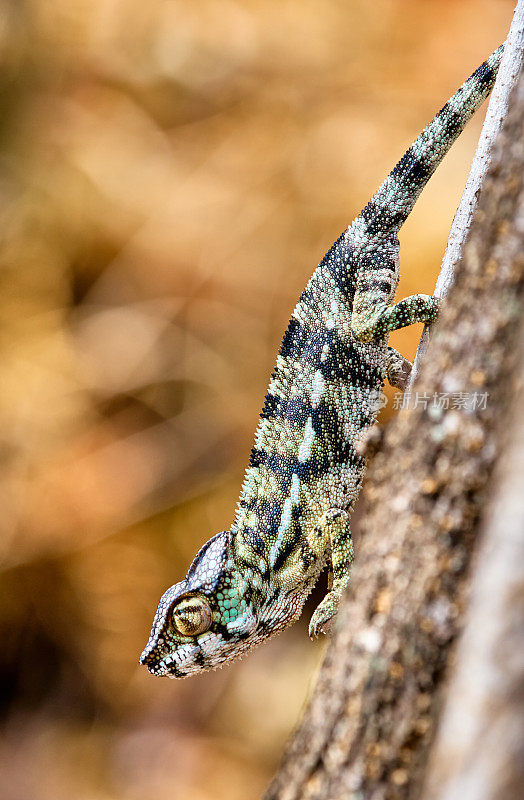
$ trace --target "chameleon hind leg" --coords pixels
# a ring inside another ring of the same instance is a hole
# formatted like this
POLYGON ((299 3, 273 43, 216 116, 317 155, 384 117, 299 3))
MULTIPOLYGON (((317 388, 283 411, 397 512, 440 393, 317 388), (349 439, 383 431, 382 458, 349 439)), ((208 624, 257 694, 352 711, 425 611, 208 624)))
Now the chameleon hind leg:
POLYGON ((348 513, 342 509, 332 508, 322 518, 318 527, 329 543, 331 552, 330 570, 332 574, 329 590, 313 614, 309 626, 309 634, 311 638, 327 632, 330 621, 337 612, 340 599, 349 581, 349 571, 353 556, 353 547, 348 513))
POLYGON ((386 238, 370 252, 364 254, 361 258, 355 290, 351 322, 351 326, 357 338, 362 342, 368 343, 384 339, 390 332, 417 322, 431 323, 438 314, 439 300, 432 296, 422 294, 412 295, 391 306, 391 302, 397 287, 399 275, 399 243, 396 234, 386 238))

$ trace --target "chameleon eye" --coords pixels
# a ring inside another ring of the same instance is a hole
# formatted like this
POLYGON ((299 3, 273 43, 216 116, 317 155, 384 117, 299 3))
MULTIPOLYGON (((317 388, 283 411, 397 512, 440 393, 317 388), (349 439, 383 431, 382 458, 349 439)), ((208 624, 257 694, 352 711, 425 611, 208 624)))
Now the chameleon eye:
POLYGON ((176 630, 183 635, 188 636, 195 636, 203 633, 210 629, 212 618, 212 614, 211 609, 207 601, 202 596, 184 597, 174 605, 171 611, 171 621, 176 630))

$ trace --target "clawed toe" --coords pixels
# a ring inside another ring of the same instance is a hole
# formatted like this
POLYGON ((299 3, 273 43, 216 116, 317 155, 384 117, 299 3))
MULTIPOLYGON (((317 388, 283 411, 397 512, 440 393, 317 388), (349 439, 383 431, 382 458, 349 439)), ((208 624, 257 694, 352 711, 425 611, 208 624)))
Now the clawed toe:
POLYGON ((319 608, 314 613, 311 619, 309 627, 309 637, 313 640, 322 634, 326 635, 331 632, 333 619, 333 614, 317 613, 322 610, 319 608))

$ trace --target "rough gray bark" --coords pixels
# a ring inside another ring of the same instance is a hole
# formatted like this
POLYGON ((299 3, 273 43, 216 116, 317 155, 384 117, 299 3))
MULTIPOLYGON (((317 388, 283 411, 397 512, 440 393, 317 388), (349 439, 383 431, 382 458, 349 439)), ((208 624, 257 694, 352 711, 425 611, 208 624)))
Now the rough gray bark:
MULTIPOLYGON (((505 457, 500 459, 495 476, 495 488, 486 513, 472 581, 471 600, 465 628, 456 656, 457 668, 452 678, 429 767, 424 800, 516 798, 522 794, 524 787, 524 503, 522 497, 524 466, 524 407, 521 400, 524 383, 524 328, 521 321, 521 341, 516 343, 518 352, 514 381, 513 404, 503 436, 502 449, 505 457)), ((513 240, 505 239, 506 254, 513 250, 515 262, 524 260, 524 197, 516 210, 513 240)), ((518 104, 524 108, 524 82, 520 83, 518 104)), ((521 140, 514 143, 513 148, 524 152, 521 121, 521 140)))
MULTIPOLYGON (((524 339, 520 343, 520 374, 517 381, 514 406, 506 432, 506 447, 497 469, 496 488, 487 513, 473 575, 471 598, 466 624, 456 655, 457 669, 452 678, 430 763, 423 800, 490 800, 494 798, 519 798, 524 789, 524 504, 522 498, 524 467, 524 407, 521 400, 524 387, 524 339)), ((524 208, 521 235, 524 239, 524 208)))
MULTIPOLYGON (((519 94, 513 94, 509 114, 500 133, 457 274, 414 387, 420 399, 413 410, 401 413, 386 431, 382 446, 372 461, 366 481, 368 508, 349 592, 338 616, 336 629, 305 715, 289 744, 279 770, 266 794, 266 800, 387 800, 419 800, 445 694, 456 639, 462 628, 470 580, 470 564, 478 536, 479 522, 492 490, 492 473, 510 424, 510 401, 520 369, 518 343, 523 333, 524 274, 522 231, 524 203, 524 86, 521 74, 519 94), (448 410, 432 403, 433 394, 449 399, 448 410), (470 403, 463 403, 461 393, 468 393, 470 403)), ((501 800, 511 795, 495 788, 489 797, 501 800)))

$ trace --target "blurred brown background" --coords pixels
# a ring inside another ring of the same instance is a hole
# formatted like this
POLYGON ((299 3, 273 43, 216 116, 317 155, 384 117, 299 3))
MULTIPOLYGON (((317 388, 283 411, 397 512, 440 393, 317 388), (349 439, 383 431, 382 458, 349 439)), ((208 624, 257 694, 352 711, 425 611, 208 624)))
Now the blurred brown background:
MULTIPOLYGON (((0 139, 1 197, 0 391, 2 472, 0 477, 2 590, 0 598, 2 706, 0 795, 7 800, 249 799, 260 795, 303 702, 323 651, 306 637, 307 619, 229 669, 180 682, 155 679, 137 665, 160 593, 183 574, 197 549, 213 533, 229 526, 275 352, 292 307, 317 261, 366 201, 405 148, 464 78, 506 37, 514 0, 244 0, 146 0, 5 0, 0 4, 1 92, 0 139)), ((428 188, 403 233, 403 277, 399 294, 431 290, 480 128, 482 113, 467 129, 428 188)), ((396 333, 393 344, 412 356, 420 330, 396 333)))

